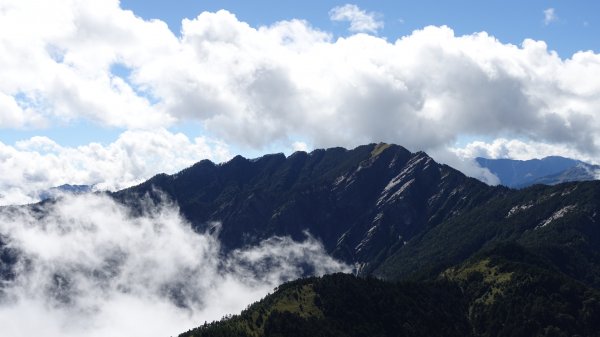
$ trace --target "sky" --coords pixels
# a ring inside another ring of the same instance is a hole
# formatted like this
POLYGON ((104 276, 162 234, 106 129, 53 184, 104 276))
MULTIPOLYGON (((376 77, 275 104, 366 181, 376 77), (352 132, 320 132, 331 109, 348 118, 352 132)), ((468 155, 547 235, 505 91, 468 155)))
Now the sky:
POLYGON ((558 154, 600 164, 600 137, 600 41, 600 4, 596 1, 351 1, 205 1, 109 0, 98 2, 75 0, 0 0, 0 173, 0 205, 33 202, 44 189, 66 183, 95 185, 99 189, 115 190, 135 184, 161 172, 174 173, 204 158, 223 163, 237 153, 251 158, 265 154, 337 146, 350 147, 373 142, 395 142, 413 151, 424 150, 436 159, 490 183, 497 182, 473 162, 472 157, 529 159, 558 154))

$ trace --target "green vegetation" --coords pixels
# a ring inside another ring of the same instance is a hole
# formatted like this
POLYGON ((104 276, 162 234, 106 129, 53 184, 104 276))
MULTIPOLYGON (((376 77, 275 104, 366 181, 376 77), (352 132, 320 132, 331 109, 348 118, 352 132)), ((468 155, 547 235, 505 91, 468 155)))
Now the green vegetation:
POLYGON ((385 150, 391 146, 390 144, 384 143, 380 143, 376 145, 371 152, 371 157, 375 157, 379 155, 385 150))
POLYGON ((275 293, 252 305, 241 314, 208 324, 184 333, 179 337, 237 336, 491 336, 600 336, 600 292, 565 276, 533 265, 538 258, 522 247, 510 244, 500 246, 441 273, 435 281, 409 282, 390 282, 341 274, 299 280, 282 285, 275 293))
POLYGON ((317 296, 314 290, 314 281, 317 279, 300 280, 287 283, 280 286, 273 295, 251 305, 239 315, 224 318, 222 321, 206 324, 180 336, 265 336, 265 330, 273 329, 271 325, 273 320, 281 315, 291 315, 300 320, 307 320, 307 321, 324 318, 322 311, 315 303, 318 303, 317 296))
POLYGON ((239 315, 203 326, 180 335, 180 337, 225 336, 392 336, 430 336, 434 335, 455 336, 469 336, 469 326, 464 313, 467 305, 460 307, 462 302, 460 289, 446 282, 436 282, 424 284, 406 283, 390 283, 374 279, 364 279, 342 274, 321 277, 295 281, 281 286, 275 293, 252 305, 239 315), (297 293, 298 304, 291 305, 289 299, 295 298, 297 293), (314 300, 311 304, 305 301, 310 297, 314 300), (260 325, 252 324, 258 318, 260 325), (306 309, 300 311, 300 305, 306 309))
POLYGON ((553 270, 540 267, 538 257, 517 244, 503 244, 463 264, 460 268, 443 272, 443 277, 451 279, 459 284, 469 302, 468 317, 475 336, 600 336, 600 292, 553 270))
POLYGON ((476 300, 487 305, 493 304, 496 299, 504 294, 504 290, 510 283, 514 273, 507 271, 501 271, 498 266, 491 266, 490 259, 484 259, 475 263, 466 265, 456 269, 452 268, 442 273, 442 277, 465 284, 468 284, 474 280, 477 280, 483 284, 488 291, 476 300))

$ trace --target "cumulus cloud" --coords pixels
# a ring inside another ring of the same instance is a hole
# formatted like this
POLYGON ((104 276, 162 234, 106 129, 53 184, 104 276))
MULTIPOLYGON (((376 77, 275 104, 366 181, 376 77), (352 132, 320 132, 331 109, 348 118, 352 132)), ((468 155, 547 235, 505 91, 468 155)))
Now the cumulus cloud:
POLYGON ((150 204, 144 215, 132 217, 126 208, 106 197, 90 195, 63 199, 41 213, 19 208, 1 209, 0 214, 0 249, 17 256, 16 263, 10 268, 15 277, 4 274, 0 287, 0 323, 4 335, 16 337, 27 336, 171 336, 201 324, 241 310, 248 304, 261 298, 282 282, 299 277, 308 272, 320 274, 350 269, 328 257, 321 244, 310 236, 303 242, 295 242, 287 238, 272 238, 255 247, 236 251, 223 259, 219 254, 219 243, 212 235, 196 233, 180 216, 177 208, 167 203, 150 204))
POLYGON ((131 59, 148 60, 149 56, 164 53, 177 46, 177 41, 164 22, 156 21, 144 21, 135 17, 132 12, 120 10, 118 0, 97 2, 73 1, 59 1, 51 4, 43 1, 27 0, 7 0, 2 3, 0 13, 0 52, 4 55, 0 60, 4 80, 0 86, 0 93, 15 98, 17 106, 12 108, 12 116, 21 111, 20 117, 15 116, 11 124, 15 127, 35 127, 42 122, 51 123, 54 118, 68 121, 83 117, 110 126, 138 127, 161 126, 174 121, 169 113, 154 106, 148 96, 143 94, 143 88, 128 84, 127 80, 111 74, 110 65, 122 63, 128 66, 131 59))
POLYGON ((39 193, 51 187, 67 184, 95 185, 95 189, 112 190, 123 188, 143 181, 160 172, 175 173, 202 159, 210 159, 220 162, 230 158, 229 147, 222 143, 202 137, 191 139, 180 133, 173 133, 163 130, 150 131, 127 131, 120 135, 118 139, 107 145, 92 143, 76 147, 63 147, 47 137, 37 137, 17 142, 13 147, 0 142, 0 169, 3 173, 0 177, 0 205, 29 203, 38 201, 39 193))
POLYGON ((345 5, 332 8, 329 13, 330 20, 335 21, 346 21, 350 23, 349 31, 354 32, 366 32, 375 33, 384 26, 384 23, 376 19, 376 13, 369 13, 361 9, 357 6, 353 4, 345 4, 345 5))
MULTIPOLYGON (((583 50, 563 60, 542 41, 526 40, 518 46, 504 43, 484 32, 458 36, 448 27, 428 26, 393 41, 362 33, 337 39, 301 20, 284 21, 254 28, 227 11, 205 12, 183 21, 180 36, 176 36, 159 20, 146 21, 120 8, 117 0, 99 2, 56 0, 51 5, 33 0, 3 1, 0 14, 0 68, 5 69, 0 86, 0 121, 14 127, 36 127, 84 119, 103 125, 124 127, 133 130, 151 130, 189 121, 199 121, 207 134, 241 150, 260 151, 278 144, 289 145, 298 140, 315 147, 346 146, 382 141, 401 144, 412 150, 434 151, 452 146, 460 136, 483 136, 487 139, 513 138, 574 149, 580 154, 592 157, 600 154, 600 116, 596 113, 600 102, 600 54, 583 50), (114 66, 126 69, 124 73, 113 73, 114 66)), ((361 12, 350 5, 338 13, 361 12)), ((32 182, 41 176, 32 174, 32 182)), ((2 193, 12 193, 9 186, 2 193)))
POLYGON ((238 21, 230 12, 202 13, 197 19, 184 22, 184 39, 195 46, 200 58, 214 65, 195 76, 217 79, 200 84, 213 88, 214 95, 205 95, 212 99, 212 116, 201 113, 191 115, 203 120, 207 128, 216 132, 228 142, 260 147, 298 135, 315 146, 351 146, 376 140, 400 143, 412 149, 430 149, 451 144, 462 134, 481 134, 495 137, 510 134, 539 141, 569 144, 591 153, 598 151, 596 132, 598 121, 594 113, 599 89, 592 73, 600 72, 600 56, 590 52, 582 52, 565 61, 561 59, 542 42, 526 40, 521 47, 504 44, 484 33, 456 37, 449 27, 427 27, 391 43, 374 36, 356 35, 330 42, 326 36, 301 22, 283 22, 272 27, 252 28, 238 21), (296 38, 271 38, 291 31, 290 26, 303 32, 302 42, 310 37, 311 42, 300 44, 296 38), (225 31, 217 40, 215 34, 225 31))
POLYGON ((545 25, 549 25, 554 22, 558 20, 558 17, 556 13, 554 8, 548 8, 543 11, 544 16, 544 20, 543 21, 545 25))

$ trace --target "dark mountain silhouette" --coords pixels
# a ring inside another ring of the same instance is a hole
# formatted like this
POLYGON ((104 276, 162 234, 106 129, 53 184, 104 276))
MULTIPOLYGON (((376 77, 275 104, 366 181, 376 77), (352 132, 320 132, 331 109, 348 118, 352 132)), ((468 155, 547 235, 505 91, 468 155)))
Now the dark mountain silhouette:
POLYGON ((310 152, 297 152, 286 158, 282 153, 251 160, 238 156, 228 162, 218 165, 206 160, 174 175, 158 175, 140 185, 115 193, 116 198, 133 204, 147 194, 159 199, 159 189, 179 204, 182 214, 200 231, 208 230, 214 221, 222 222, 219 237, 226 250, 254 244, 274 235, 287 235, 297 240, 304 239, 306 230, 322 241, 328 252, 348 263, 357 264, 361 274, 366 274, 416 236, 459 214, 470 209, 500 193, 506 193, 505 189, 490 187, 448 166, 438 164, 423 152, 411 153, 402 147, 388 144, 372 144, 349 150, 338 148, 310 152))
POLYGON ((447 166, 438 164, 422 152, 412 153, 397 145, 373 144, 350 150, 337 148, 290 155, 271 155, 252 160, 238 157, 219 165, 204 161, 175 175, 159 175, 145 183, 114 194, 119 200, 133 204, 145 195, 161 199, 160 189, 180 204, 182 214, 199 230, 207 230, 213 221, 221 221, 220 237, 226 250, 253 244, 273 235, 288 235, 301 240, 305 229, 321 240, 331 254, 357 266, 357 274, 364 276, 374 276, 385 281, 355 279, 351 276, 333 276, 292 283, 293 291, 284 287, 242 313, 188 332, 183 336, 358 336, 365 335, 396 336, 400 330, 407 336, 433 335, 516 336, 575 335, 598 336, 600 307, 600 181, 578 182, 548 186, 538 185, 520 190, 488 186, 447 166), (399 315, 386 317, 386 311, 399 315), (432 297, 439 301, 435 307, 432 297))
POLYGON ((161 190, 180 205, 182 214, 200 231, 209 230, 216 220, 221 222, 219 236, 226 251, 259 242, 274 235, 287 235, 302 241, 306 230, 322 241, 328 252, 348 263, 357 265, 359 275, 373 275, 386 279, 426 279, 462 262, 482 250, 504 242, 515 242, 541 255, 560 271, 591 286, 600 286, 600 274, 595 261, 600 261, 600 231, 597 224, 600 214, 600 181, 580 182, 548 186, 538 185, 520 190, 488 186, 445 165, 439 165, 423 152, 411 153, 398 145, 372 144, 349 150, 338 148, 295 153, 287 158, 282 154, 270 155, 251 160, 238 156, 226 163, 219 164, 203 161, 175 175, 159 175, 140 185, 115 193, 114 197, 134 205, 146 195, 159 199, 161 190), (552 248, 568 246, 556 255, 552 248), (588 267, 571 269, 572 264, 588 267))

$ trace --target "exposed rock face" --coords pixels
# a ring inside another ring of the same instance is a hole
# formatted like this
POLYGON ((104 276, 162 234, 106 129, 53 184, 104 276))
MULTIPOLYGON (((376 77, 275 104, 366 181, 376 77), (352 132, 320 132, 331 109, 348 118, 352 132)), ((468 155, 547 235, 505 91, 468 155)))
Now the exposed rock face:
POLYGON ((283 154, 274 154, 251 160, 238 156, 226 163, 218 165, 205 160, 175 175, 158 175, 142 184, 114 194, 120 200, 135 200, 147 193, 156 196, 155 189, 163 191, 180 205, 182 213, 199 230, 206 230, 209 223, 217 221, 222 223, 219 236, 226 250, 254 244, 273 235, 289 235, 296 239, 302 239, 307 231, 321 240, 329 252, 349 263, 356 263, 363 272, 367 272, 416 235, 492 196, 496 190, 445 165, 438 164, 423 152, 412 153, 400 146, 387 144, 370 144, 350 150, 335 148, 310 152, 297 152, 286 158, 283 154))

